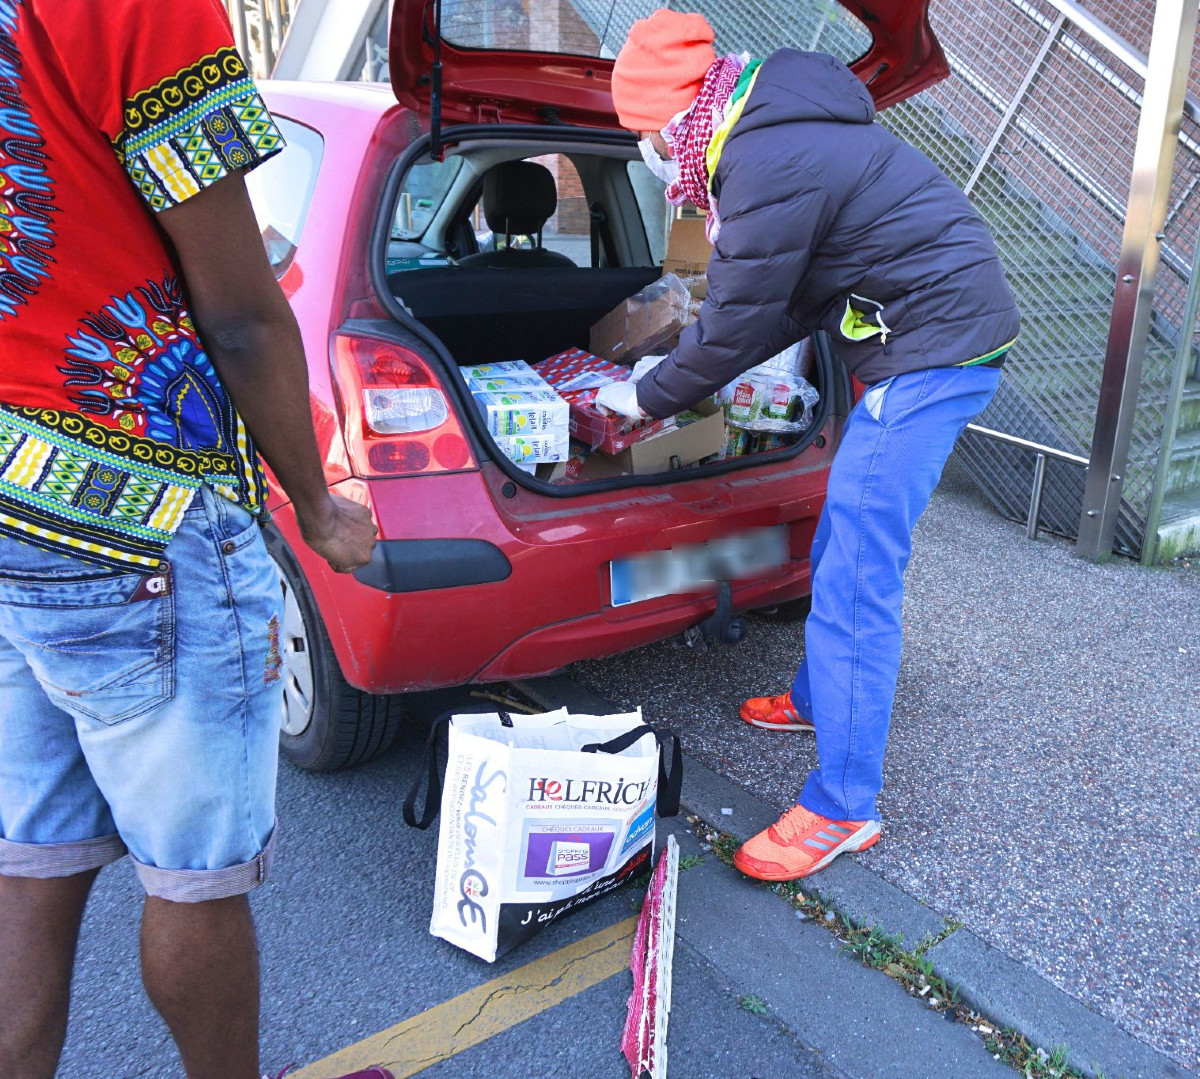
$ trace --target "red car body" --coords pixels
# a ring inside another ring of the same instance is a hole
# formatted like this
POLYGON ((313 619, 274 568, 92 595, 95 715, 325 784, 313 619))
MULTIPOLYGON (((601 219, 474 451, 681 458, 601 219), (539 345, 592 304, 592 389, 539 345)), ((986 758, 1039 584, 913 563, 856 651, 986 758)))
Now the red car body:
MULTIPOLYGON (((303 231, 280 280, 299 322, 309 363, 312 408, 329 487, 369 505, 378 523, 382 552, 372 573, 336 575, 304 545, 285 497, 274 487, 275 557, 304 577, 306 622, 316 613, 322 625, 320 648, 328 646, 348 687, 374 696, 550 674, 577 660, 606 656, 681 633, 714 612, 712 593, 671 595, 614 608, 608 570, 612 561, 770 526, 787 526, 791 561, 766 575, 731 583, 734 609, 742 611, 798 601, 810 591, 808 554, 852 390, 839 365, 830 366, 818 426, 802 450, 709 470, 554 496, 520 482, 508 464, 492 458, 459 399, 447 389, 452 413, 442 434, 455 439, 452 466, 390 478, 366 468, 353 387, 344 384, 355 349, 398 353, 448 387, 448 373, 418 347, 380 339, 374 329, 394 321, 395 311, 378 289, 376 232, 389 172, 412 141, 429 130, 428 104, 413 73, 433 58, 420 33, 422 4, 398 2, 392 20, 393 92, 384 87, 343 84, 264 83, 263 92, 271 111, 319 132, 325 145, 303 231), (496 572, 462 569, 481 552, 496 572), (389 573, 404 571, 401 591, 387 583, 389 573)), ((512 91, 526 72, 529 101, 551 101, 569 123, 618 130, 606 89, 612 61, 445 49, 444 120, 477 123, 482 111, 471 100, 506 93, 503 121, 540 122, 512 91)), ((859 64, 863 78, 880 69, 895 73, 879 84, 892 100, 946 75, 921 2, 893 4, 890 25, 906 44, 876 30, 876 44, 859 64)), ((288 755, 310 767, 331 767, 368 756, 391 738, 380 735, 372 749, 332 756, 309 750, 288 755)))

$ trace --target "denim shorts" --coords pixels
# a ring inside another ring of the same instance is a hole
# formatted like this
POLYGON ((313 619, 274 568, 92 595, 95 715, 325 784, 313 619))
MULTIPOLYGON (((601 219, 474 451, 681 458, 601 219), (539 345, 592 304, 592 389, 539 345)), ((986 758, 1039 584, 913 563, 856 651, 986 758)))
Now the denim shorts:
POLYGON ((246 893, 262 882, 270 864, 275 824, 274 806, 281 706, 280 583, 257 523, 247 511, 205 488, 197 492, 166 552, 165 568, 153 573, 116 571, 0 536, 0 875, 49 879, 93 870, 129 854, 147 894, 178 902, 198 902, 246 893))

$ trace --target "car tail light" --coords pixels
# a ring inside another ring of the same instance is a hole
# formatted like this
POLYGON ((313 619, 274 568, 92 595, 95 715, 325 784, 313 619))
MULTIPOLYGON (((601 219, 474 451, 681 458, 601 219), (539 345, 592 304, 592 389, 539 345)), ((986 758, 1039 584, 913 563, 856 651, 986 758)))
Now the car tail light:
POLYGON ((338 334, 334 343, 334 359, 345 416, 347 448, 356 474, 364 476, 396 476, 462 470, 476 466, 461 425, 430 365, 419 354, 394 343, 372 338, 338 334))

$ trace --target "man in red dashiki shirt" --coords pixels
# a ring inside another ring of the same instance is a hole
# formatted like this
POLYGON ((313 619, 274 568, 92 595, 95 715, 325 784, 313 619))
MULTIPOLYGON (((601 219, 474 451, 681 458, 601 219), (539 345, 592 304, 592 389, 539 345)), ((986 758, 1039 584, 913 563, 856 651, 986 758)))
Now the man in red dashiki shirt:
POLYGON ((254 930, 245 894, 263 880, 272 854, 279 713, 279 586, 257 524, 265 499, 260 450, 295 508, 306 542, 341 573, 367 564, 376 538, 370 512, 327 491, 312 429, 305 362, 297 326, 265 256, 241 174, 280 149, 283 141, 232 43, 228 17, 218 0, 0 0, 0 703, 0 1073, 7 1079, 51 1079, 62 1049, 76 937, 88 892, 100 868, 128 854, 147 894, 142 929, 143 983, 176 1039, 189 1079, 258 1079, 258 971, 254 930))

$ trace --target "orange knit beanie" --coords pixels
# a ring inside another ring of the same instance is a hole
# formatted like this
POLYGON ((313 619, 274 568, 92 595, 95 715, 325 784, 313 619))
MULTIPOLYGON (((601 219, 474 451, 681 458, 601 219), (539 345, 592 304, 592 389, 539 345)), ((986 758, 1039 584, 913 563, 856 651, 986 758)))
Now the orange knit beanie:
POLYGON ((659 131, 678 113, 689 106, 699 93, 706 73, 717 58, 713 48, 714 32, 703 15, 661 9, 633 24, 626 40, 616 58, 612 75, 611 92, 620 124, 626 129, 636 131, 659 131))

